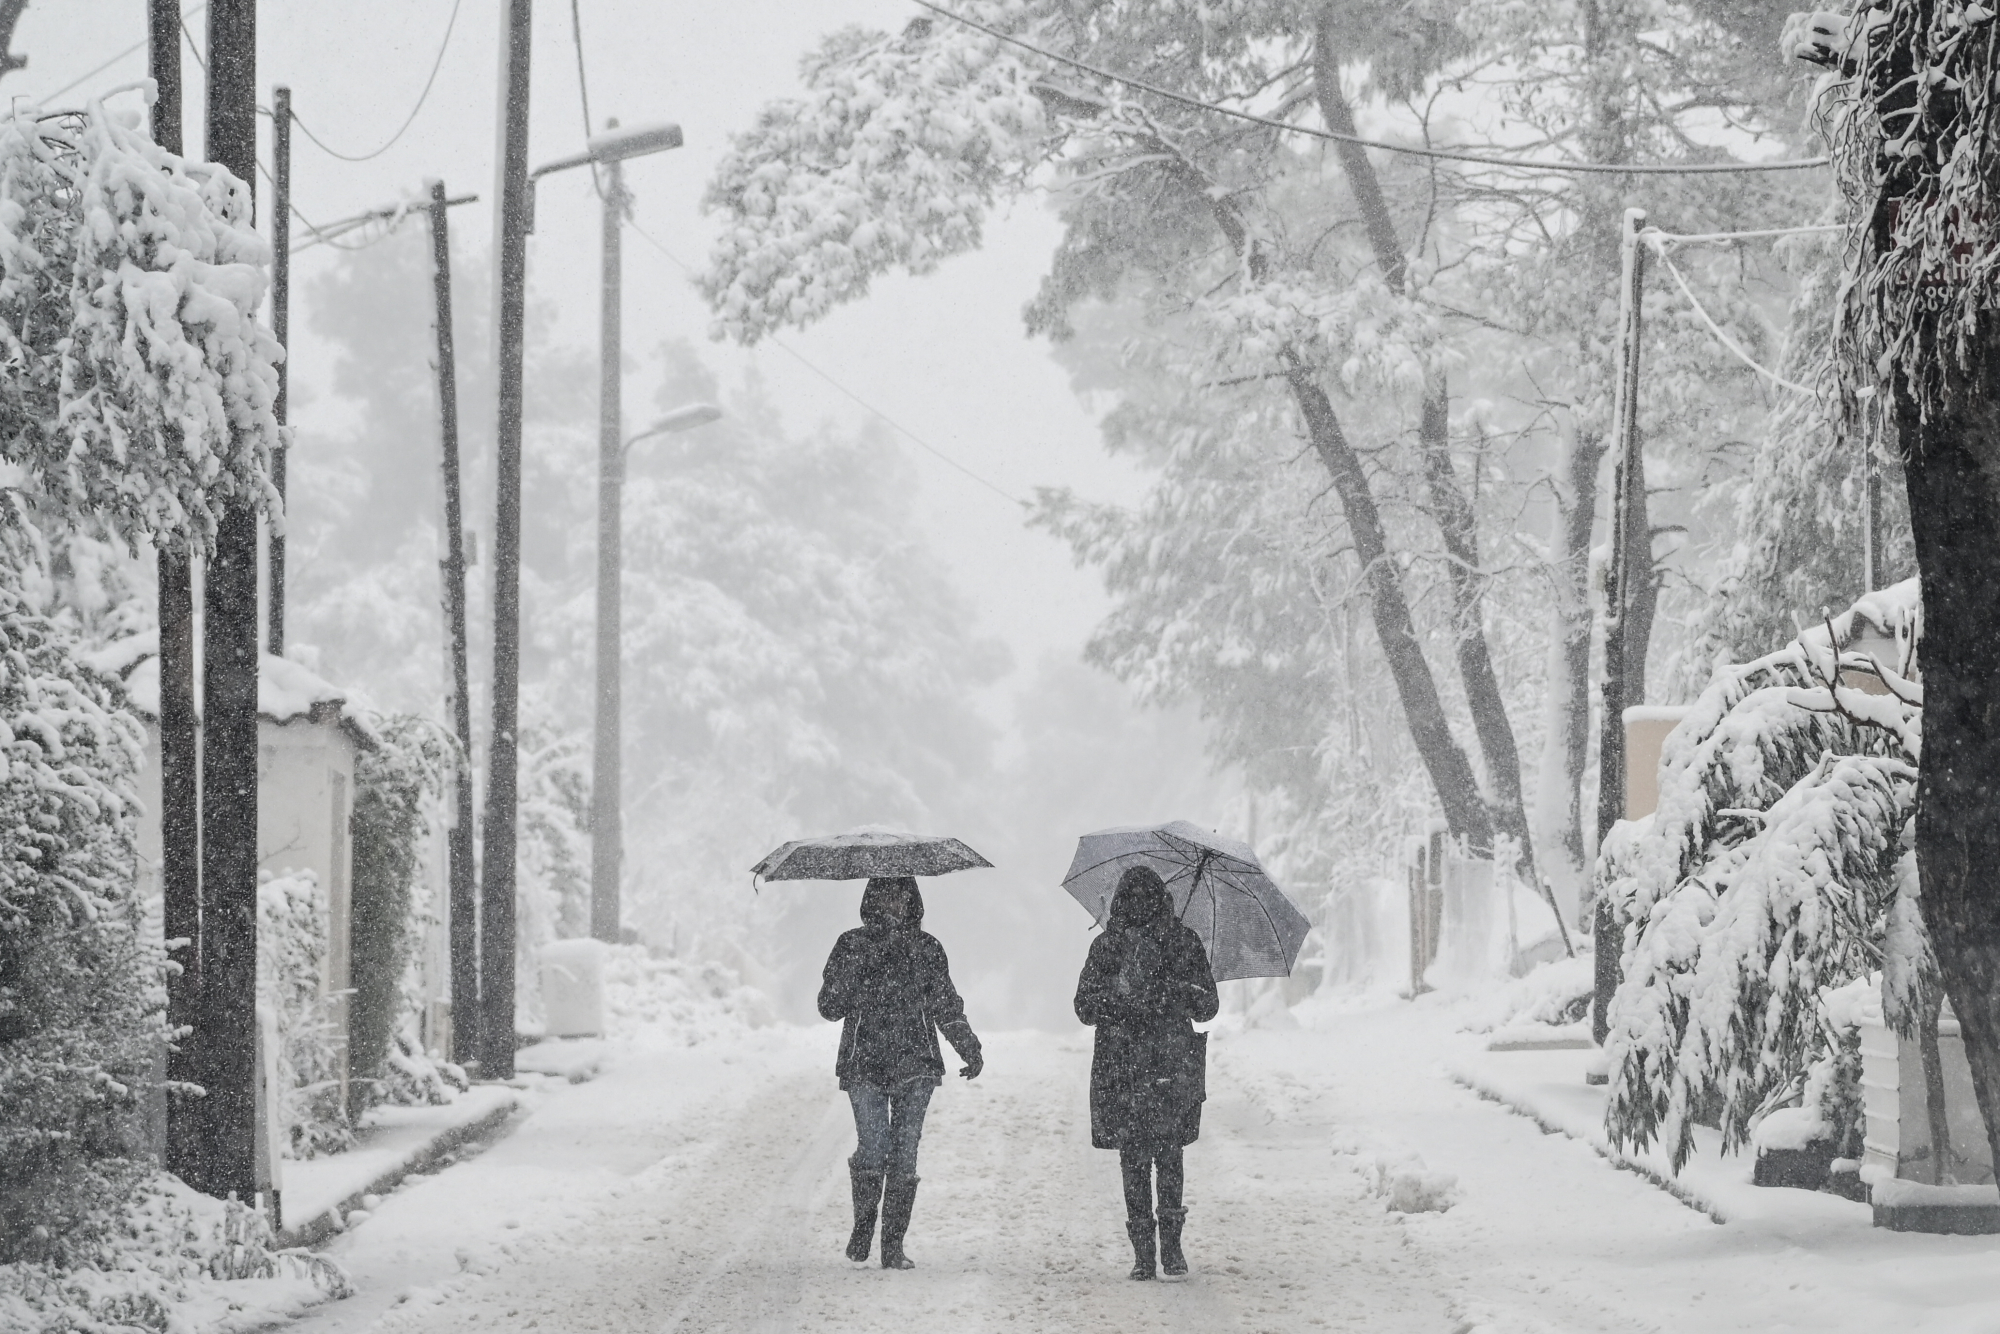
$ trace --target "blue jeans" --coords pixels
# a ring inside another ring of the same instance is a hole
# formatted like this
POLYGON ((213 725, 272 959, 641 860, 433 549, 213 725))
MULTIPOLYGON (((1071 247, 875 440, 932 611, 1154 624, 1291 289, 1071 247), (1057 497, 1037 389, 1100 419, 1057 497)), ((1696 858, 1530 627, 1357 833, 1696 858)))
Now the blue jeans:
POLYGON ((857 1130, 857 1148, 849 1164, 860 1171, 882 1171, 892 1176, 913 1177, 927 1107, 936 1085, 929 1079, 920 1077, 888 1087, 852 1082, 848 1088, 857 1130))

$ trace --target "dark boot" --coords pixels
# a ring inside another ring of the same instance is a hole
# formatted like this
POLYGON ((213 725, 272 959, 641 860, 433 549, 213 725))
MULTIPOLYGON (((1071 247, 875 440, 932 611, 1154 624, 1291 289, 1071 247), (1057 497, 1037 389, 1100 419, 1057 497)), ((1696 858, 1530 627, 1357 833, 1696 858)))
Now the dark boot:
POLYGON ((915 1265, 904 1254, 903 1241, 912 1213, 916 1188, 920 1179, 915 1176, 890 1175, 885 1178, 881 1214, 881 1266, 886 1269, 912 1269, 915 1265))
POLYGON ((1170 1276, 1185 1276, 1189 1269, 1181 1245, 1183 1226, 1187 1212, 1185 1208, 1163 1207, 1158 1210, 1158 1237, 1160 1266, 1163 1273, 1170 1276))
POLYGON ((1135 1263, 1128 1277, 1134 1280, 1152 1280, 1156 1278, 1156 1262, 1157 1256, 1154 1219, 1149 1217, 1128 1217, 1127 1229, 1135 1254, 1135 1263))
POLYGON ((845 1253, 850 1260, 861 1263, 869 1257, 883 1191, 884 1175, 881 1171, 868 1171, 853 1167, 850 1163, 854 1225, 845 1253))

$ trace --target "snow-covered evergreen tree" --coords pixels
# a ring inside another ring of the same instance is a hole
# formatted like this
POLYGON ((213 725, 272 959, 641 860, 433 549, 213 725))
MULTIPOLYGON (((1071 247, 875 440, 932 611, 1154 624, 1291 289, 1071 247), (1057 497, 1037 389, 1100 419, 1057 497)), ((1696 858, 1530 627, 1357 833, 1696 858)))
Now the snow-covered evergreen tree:
POLYGON ((1602 877, 1624 931, 1621 985, 1610 1006, 1608 1128, 1620 1143, 1663 1143, 1678 1166, 1690 1154, 1696 1120, 1718 1117, 1726 1147, 1741 1147, 1760 1115, 1799 1096, 1809 1068, 1832 1051, 1833 1038, 1821 1010, 1821 993, 1882 971, 1886 1019, 1908 1032, 1936 982, 1919 912, 1910 832, 1922 735, 1922 687, 1912 678, 1923 620, 1914 579, 1867 598, 1773 654, 1719 671, 1664 747, 1655 814, 1618 826, 1602 855, 1602 877))
POLYGON ((114 685, 79 666, 68 630, 24 601, 19 590, 37 555, 19 531, 0 540, 0 1261, 73 1258, 114 1223, 115 1207, 147 1171, 137 1115, 164 1033, 164 958, 134 894, 136 775, 143 758, 143 735, 114 685))

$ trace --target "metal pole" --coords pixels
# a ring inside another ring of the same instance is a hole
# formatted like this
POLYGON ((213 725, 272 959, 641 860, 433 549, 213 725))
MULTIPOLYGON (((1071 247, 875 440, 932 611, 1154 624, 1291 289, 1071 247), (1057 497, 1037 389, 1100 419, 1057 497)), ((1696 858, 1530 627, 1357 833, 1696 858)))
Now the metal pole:
POLYGON ((502 1080, 514 1073, 514 1023, 516 844, 518 752, 520 506, 526 241, 528 230, 528 125, 532 0, 507 0, 503 50, 503 124, 497 258, 498 410, 493 633, 494 637, 493 708, 486 810, 481 929, 481 1011, 482 1074, 502 1080))
MULTIPOLYGON (((1637 421, 1642 323, 1643 250, 1638 237, 1646 216, 1642 209, 1626 209, 1621 236, 1620 321, 1614 431, 1618 449, 1612 505, 1612 537, 1605 620, 1605 673, 1602 688, 1598 805, 1598 844, 1601 848, 1613 825, 1624 817, 1626 797, 1624 713, 1631 674, 1626 635, 1638 545, 1645 542, 1644 555, 1651 559, 1645 507, 1643 462, 1637 421)), ((1619 925, 1601 893, 1594 912, 1594 959, 1593 1038, 1601 1045, 1608 1031, 1608 1003, 1619 982, 1619 925)))
MULTIPOLYGON (((289 352, 289 236, 291 156, 291 90, 282 84, 273 89, 272 323, 275 340, 289 352)), ((273 451, 272 480, 280 502, 279 522, 273 524, 268 541, 269 605, 267 631, 267 651, 274 656, 283 656, 285 637, 286 575, 286 536, 281 522, 287 517, 287 449, 281 444, 273 451)), ((274 410, 277 422, 283 427, 287 420, 289 357, 279 364, 274 410)))
MULTIPOLYGON (((156 554, 159 627, 161 798, 161 880, 164 939, 185 942, 169 956, 181 966, 166 977, 168 1026, 177 1034, 192 1031, 199 1021, 201 906, 200 900, 199 729, 195 704, 193 581, 190 554, 185 541, 162 536, 156 554)), ((183 150, 180 14, 178 0, 149 0, 149 70, 159 93, 150 113, 154 141, 178 156, 183 150)), ((187 1182, 198 1178, 200 1167, 200 1102, 169 1094, 167 1104, 164 1167, 187 1182)), ((190 1035, 171 1042, 166 1059, 166 1078, 176 1086, 200 1082, 195 1039, 190 1035)))
POLYGON ((1880 525, 1881 521, 1881 483, 1879 459, 1874 442, 1863 432, 1865 500, 1863 594, 1873 592, 1881 587, 1883 580, 1880 525))
POLYGON ((614 161, 606 168, 603 194, 602 247, 599 493, 596 631, 596 698, 592 819, 592 874, 591 935, 600 941, 615 942, 619 933, 622 848, 622 774, 620 749, 622 734, 622 496, 624 457, 622 432, 621 231, 625 201, 621 164, 614 161))
POLYGON ((455 373, 455 350, 451 300, 448 202, 443 181, 431 181, 429 213, 433 260, 438 393, 440 402, 446 550, 443 573, 452 678, 452 721, 460 752, 456 773, 454 822, 448 837, 449 946, 452 1005, 451 1054, 460 1065, 479 1064, 480 1003, 474 834, 472 751, 465 561, 455 373))
MULTIPOLYGON (((205 580, 201 849, 203 912, 201 943, 202 1005, 197 1040, 203 1098, 204 1159, 198 1186, 209 1194, 251 1201, 256 1193, 256 1030, 258 739, 258 514, 240 498, 227 504, 220 517, 205 580)), ((256 0, 210 0, 206 155, 253 189, 257 171, 255 70, 256 0)))

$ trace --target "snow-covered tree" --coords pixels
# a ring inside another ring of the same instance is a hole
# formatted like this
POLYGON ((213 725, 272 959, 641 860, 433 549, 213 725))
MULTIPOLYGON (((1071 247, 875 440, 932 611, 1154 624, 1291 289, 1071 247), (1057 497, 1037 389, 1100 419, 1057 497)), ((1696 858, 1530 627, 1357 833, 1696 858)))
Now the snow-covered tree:
POLYGON ((101 523, 127 538, 151 531, 207 541, 221 505, 232 501, 262 508, 271 497, 266 462, 280 435, 273 412, 280 347, 257 319, 267 280, 268 246, 251 224, 249 191, 222 167, 185 160, 157 146, 131 118, 94 103, 87 112, 47 119, 22 103, 0 125, 0 460, 10 467, 9 486, 67 522, 101 523))
POLYGON ((78 665, 69 631, 25 601, 19 589, 35 555, 19 531, 0 538, 0 765, 0 1261, 72 1258, 115 1223, 116 1206, 147 1171, 137 1116, 159 1046, 165 1039, 163 957, 134 892, 136 775, 143 758, 143 737, 115 686, 78 665))
MULTIPOLYGON (((1266 473, 1274 498, 1288 485, 1333 496, 1314 539, 1258 572, 1268 588, 1296 585, 1319 547, 1352 551, 1360 578, 1320 578, 1323 605, 1301 597, 1289 614, 1310 625, 1344 597, 1365 609, 1413 750, 1453 831, 1478 848, 1507 833, 1526 854, 1543 829, 1555 835, 1572 883, 1582 878, 1580 811, 1589 638, 1584 580, 1609 394, 1619 183, 1376 158, 1353 144, 1319 145, 1095 77, 948 21, 920 18, 898 35, 843 30, 804 62, 802 96, 768 106, 719 170, 708 200, 729 222, 704 281, 722 335, 749 341, 863 295, 873 274, 923 271, 978 242, 982 220, 1002 195, 1046 186, 1067 226, 1028 326, 1059 341, 1073 336, 1095 304, 1121 308, 1132 374, 1109 383, 1169 448, 1163 503, 1139 517, 1084 516, 1059 498, 1046 516, 1127 587, 1159 595, 1115 633, 1155 624, 1148 672, 1164 679, 1190 649, 1165 605, 1173 564, 1202 549, 1244 554, 1236 501, 1195 496, 1198 467, 1172 463, 1205 452, 1266 473), (1497 650, 1488 622, 1518 627, 1519 615, 1493 605, 1508 570, 1535 557, 1493 529, 1545 505, 1536 483, 1553 470, 1565 513, 1542 553, 1561 652, 1497 650), (1550 818, 1530 829, 1516 718, 1547 735, 1550 818), (1531 696, 1545 677, 1563 688, 1548 719, 1535 718, 1531 696), (1432 669, 1438 653, 1456 664, 1455 683, 1432 669), (1569 449, 1564 467, 1549 467, 1554 441, 1569 449)), ((1016 0, 964 11, 1022 41, 1236 110, 1342 134, 1370 111, 1415 137, 1532 138, 1534 155, 1603 161, 1718 158, 1695 122, 1718 109, 1762 133, 1765 84, 1746 73, 1733 32, 1706 11, 1650 0, 1572 5, 1305 3, 1059 5, 1016 0), (1502 109, 1472 118, 1470 96, 1502 109)), ((1649 405, 1648 438, 1679 434, 1691 446, 1759 405, 1689 316, 1667 315, 1659 364, 1674 373, 1649 405)), ((1710 231, 1771 205, 1780 191, 1706 178, 1700 184, 1647 183, 1673 202, 1659 222, 1710 231)), ((1300 725, 1286 749, 1306 757, 1325 740, 1300 725)))
POLYGON ((1624 928, 1621 985, 1611 1004, 1609 1131, 1623 1143, 1664 1143, 1677 1167, 1690 1154, 1695 1121, 1716 1116, 1727 1148, 1741 1147, 1760 1115, 1800 1095, 1809 1067, 1834 1049, 1821 1009, 1821 992, 1882 972, 1886 1019, 1900 1031, 1913 1031, 1936 983, 1921 919, 1911 833, 1922 744, 1924 687, 1912 678, 1925 628, 1914 579, 1866 598, 1778 651, 1741 666, 1722 667, 1664 747, 1657 811, 1643 820, 1619 825, 1603 853, 1603 879, 1624 928))
POLYGON ((2000 869, 2000 829, 1992 817, 1992 779, 2000 764, 2000 679, 1993 670, 1993 634, 2000 621, 2000 562, 1991 535, 2000 528, 2000 498, 1993 489, 1993 441, 1999 416, 2000 326, 1994 315, 2000 272, 2000 150, 1993 136, 2000 30, 1990 6, 1956 0, 1892 0, 1854 12, 1827 43, 1788 27, 1791 51, 1832 66, 1817 88, 1844 193, 1855 220, 1846 250, 1840 349, 1845 422, 1857 433, 1893 439, 1901 451, 1927 630, 1924 673, 1929 712, 1914 841, 1925 914, 1946 990, 1961 1026, 1975 1090, 1992 1146, 2000 1146, 2000 898, 1991 891, 2000 869))

